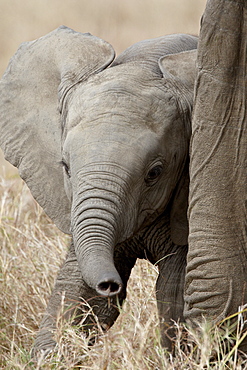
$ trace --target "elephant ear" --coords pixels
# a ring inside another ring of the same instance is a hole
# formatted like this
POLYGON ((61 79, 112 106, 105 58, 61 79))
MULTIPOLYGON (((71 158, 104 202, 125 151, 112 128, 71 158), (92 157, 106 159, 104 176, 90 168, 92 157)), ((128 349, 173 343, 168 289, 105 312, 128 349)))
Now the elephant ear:
MULTIPOLYGON (((163 77, 167 80, 173 80, 172 85, 175 89, 175 94, 179 97, 180 105, 185 112, 185 116, 187 116, 187 122, 185 122, 184 133, 189 147, 189 142, 191 131, 191 114, 192 110, 194 86, 196 75, 196 68, 197 50, 191 50, 162 57, 159 61, 159 66, 163 74, 163 77)), ((189 172, 188 165, 185 161, 185 165, 182 176, 175 191, 172 202, 170 215, 171 237, 174 243, 178 245, 184 245, 188 243, 188 222, 187 215, 189 186, 189 172)))
POLYGON ((170 77, 180 82, 191 91, 193 92, 194 88, 194 85, 196 77, 196 71, 197 49, 191 50, 181 52, 176 54, 172 54, 164 56, 159 59, 159 66, 163 74, 164 78, 168 78, 170 77))
POLYGON ((108 66, 114 58, 115 54, 113 48, 106 42, 89 34, 81 34, 63 26, 48 34, 34 41, 22 44, 11 60, 9 65, 0 82, 0 144, 7 160, 19 169, 20 175, 28 185, 34 197, 48 215, 63 232, 70 233, 70 203, 65 193, 64 184, 61 153, 62 122, 61 111, 66 94, 79 82, 88 78, 91 74, 99 72, 108 66))
POLYGON ((134 44, 121 53, 115 60, 111 66, 132 62, 143 62, 147 66, 160 73, 158 61, 162 56, 169 55, 176 53, 176 54, 186 50, 197 49, 198 38, 194 36, 186 34, 173 34, 169 35, 163 36, 156 38, 141 41, 134 44))

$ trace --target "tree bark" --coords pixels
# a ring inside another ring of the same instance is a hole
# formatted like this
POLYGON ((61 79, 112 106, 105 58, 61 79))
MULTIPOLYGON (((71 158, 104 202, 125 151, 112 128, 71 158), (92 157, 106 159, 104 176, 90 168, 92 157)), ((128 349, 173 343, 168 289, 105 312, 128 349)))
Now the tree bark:
POLYGON ((236 312, 241 305, 247 302, 247 142, 246 91, 247 15, 247 0, 209 0, 202 20, 198 52, 198 72, 195 89, 195 97, 192 130, 190 176, 189 217, 190 232, 189 237, 189 248, 185 288, 185 319, 193 322, 199 319, 203 315, 217 323, 230 314, 236 312))

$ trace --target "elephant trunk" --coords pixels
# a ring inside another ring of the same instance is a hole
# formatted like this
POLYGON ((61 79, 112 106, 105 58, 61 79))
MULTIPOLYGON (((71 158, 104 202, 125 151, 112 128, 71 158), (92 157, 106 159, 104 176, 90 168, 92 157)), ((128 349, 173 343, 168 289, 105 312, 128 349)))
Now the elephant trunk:
POLYGON ((114 246, 119 242, 121 233, 124 233, 123 227, 124 202, 121 202, 117 189, 113 190, 111 182, 97 179, 93 184, 92 179, 88 182, 83 175, 83 185, 80 189, 72 206, 72 232, 76 255, 85 282, 92 288, 96 290, 99 295, 104 296, 113 296, 119 294, 122 288, 123 284, 120 276, 114 265, 114 261, 113 257, 114 251, 114 246), (107 190, 107 184, 109 189, 109 182, 112 188, 107 190))
POLYGON ((98 292, 101 296, 110 296, 118 294, 121 290, 122 286, 122 281, 114 265, 113 257, 114 239, 112 225, 103 217, 106 216, 103 212, 97 210, 98 217, 89 216, 90 211, 84 209, 79 217, 75 216, 77 220, 73 228, 73 236, 77 258, 83 277, 87 284, 98 292))

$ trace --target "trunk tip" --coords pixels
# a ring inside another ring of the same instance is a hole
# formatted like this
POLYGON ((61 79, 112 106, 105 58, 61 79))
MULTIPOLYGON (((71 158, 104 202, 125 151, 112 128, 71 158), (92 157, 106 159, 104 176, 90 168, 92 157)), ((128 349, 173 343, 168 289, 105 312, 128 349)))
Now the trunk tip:
POLYGON ((119 294, 121 292, 122 288, 123 285, 121 281, 118 281, 110 279, 108 281, 106 278, 106 280, 99 282, 96 287, 96 291, 102 296, 107 297, 115 296, 119 294))

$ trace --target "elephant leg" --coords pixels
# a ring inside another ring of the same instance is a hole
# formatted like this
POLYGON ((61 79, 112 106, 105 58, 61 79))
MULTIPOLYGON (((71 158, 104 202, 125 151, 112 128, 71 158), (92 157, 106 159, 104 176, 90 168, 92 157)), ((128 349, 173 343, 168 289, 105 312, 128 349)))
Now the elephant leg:
POLYGON ((184 301, 183 297, 184 291, 186 260, 188 250, 188 246, 178 246, 173 244, 167 255, 159 263, 159 274, 156 285, 156 292, 157 304, 160 322, 161 334, 161 345, 171 351, 173 346, 172 343, 173 343, 172 339, 175 338, 175 329, 172 328, 174 321, 183 320, 183 315, 184 301))
POLYGON ((89 289, 83 281, 79 270, 74 250, 73 243, 71 243, 70 249, 65 261, 58 274, 52 294, 49 300, 47 308, 40 325, 39 331, 36 338, 32 352, 32 356, 36 356, 38 352, 43 351, 48 352, 54 349, 56 345, 55 337, 54 336, 56 330, 58 317, 62 312, 62 308, 65 312, 65 318, 69 319, 80 306, 81 297, 89 295, 89 289))
POLYGON ((55 286, 49 301, 36 338, 33 349, 32 354, 35 358, 40 352, 48 353, 56 347, 55 334, 58 319, 60 314, 66 320, 73 318, 73 325, 81 325, 82 329, 87 333, 99 324, 104 331, 112 326, 119 314, 119 305, 121 306, 126 295, 126 285, 132 268, 135 262, 135 259, 125 262, 122 250, 117 251, 116 256, 115 264, 117 268, 125 286, 122 291, 117 297, 108 298, 98 296, 95 290, 89 287, 82 278, 75 253, 73 243, 71 243, 70 250, 63 265, 60 270, 56 280, 55 286))

